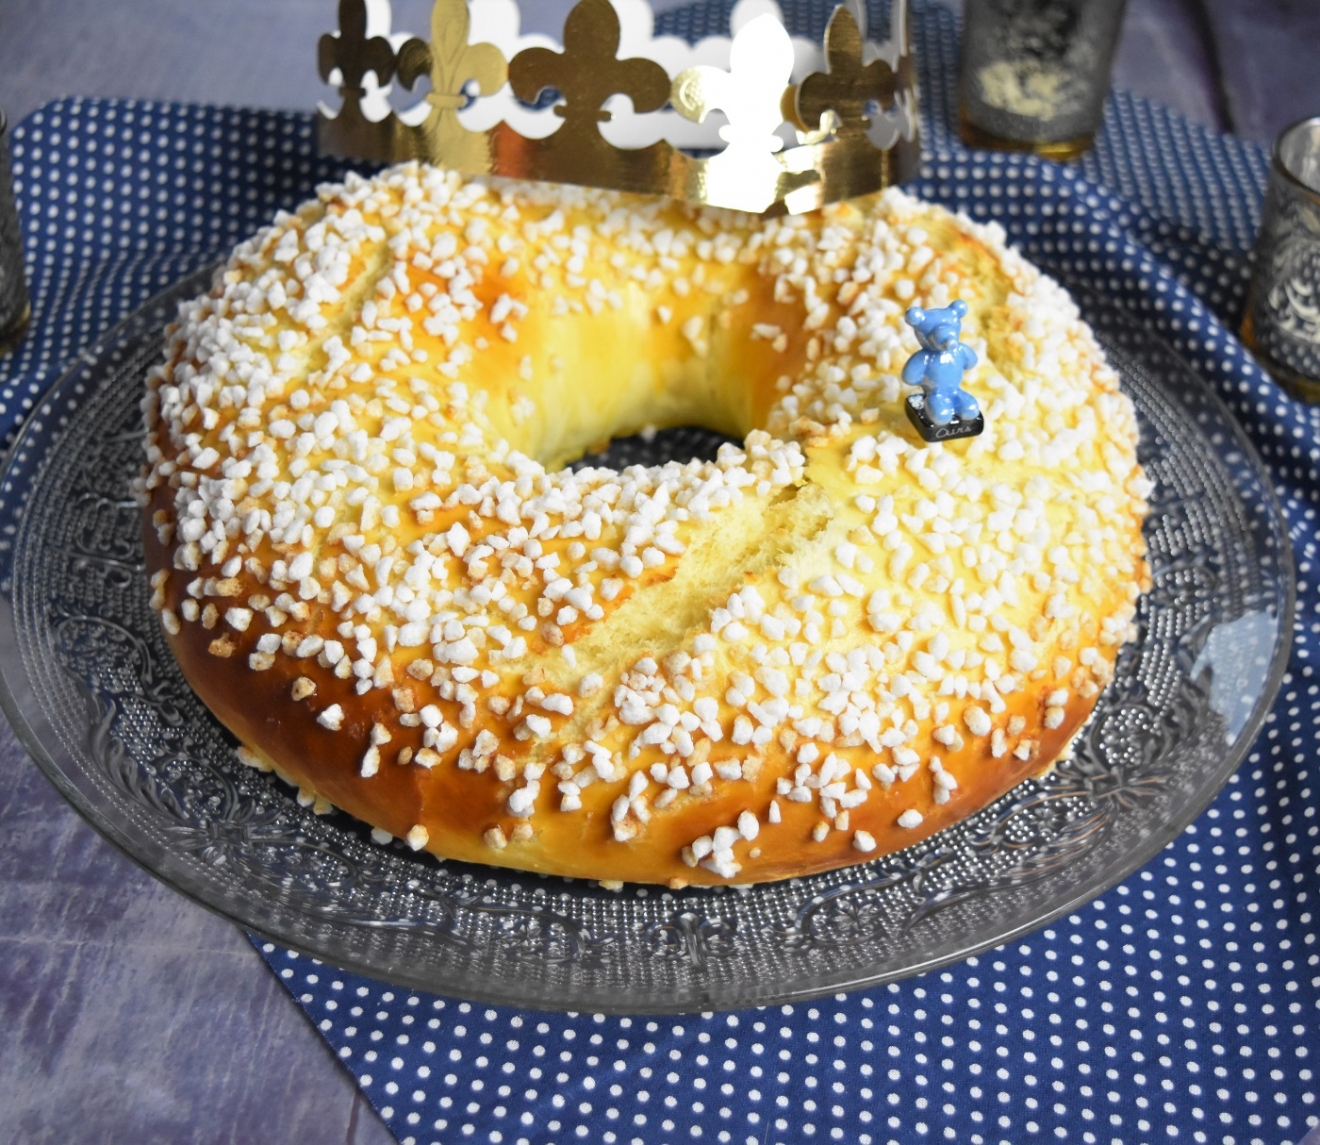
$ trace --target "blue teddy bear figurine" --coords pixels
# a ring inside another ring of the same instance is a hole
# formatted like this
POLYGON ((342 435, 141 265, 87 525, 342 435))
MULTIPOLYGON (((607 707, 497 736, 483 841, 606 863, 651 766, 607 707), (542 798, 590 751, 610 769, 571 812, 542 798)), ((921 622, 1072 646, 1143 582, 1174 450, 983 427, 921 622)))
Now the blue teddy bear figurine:
MULTIPOLYGON (((922 348, 909 359, 901 372, 905 384, 922 387, 925 402, 915 406, 926 415, 924 419, 935 427, 947 427, 956 417, 966 424, 980 419, 980 409, 976 398, 962 387, 963 374, 978 363, 976 353, 960 339, 962 318, 969 312, 965 302, 958 300, 945 308, 929 310, 913 307, 906 312, 905 320, 914 330, 922 348)), ((916 403, 915 395, 908 403, 916 403)))

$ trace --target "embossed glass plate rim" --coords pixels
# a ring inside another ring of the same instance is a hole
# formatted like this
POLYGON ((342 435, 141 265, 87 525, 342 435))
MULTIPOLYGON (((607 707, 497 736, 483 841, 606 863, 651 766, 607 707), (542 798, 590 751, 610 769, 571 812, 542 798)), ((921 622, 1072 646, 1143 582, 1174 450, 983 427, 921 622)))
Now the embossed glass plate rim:
MULTIPOLYGON (((57 439, 68 431, 63 425, 53 431, 46 424, 66 386, 76 386, 84 372, 101 364, 143 324, 144 315, 206 289, 213 266, 193 273, 151 298, 83 352, 44 394, 7 455, 0 476, 0 578, 6 586, 0 593, 0 706, 21 743, 57 789, 98 832, 135 863, 195 903, 260 936, 345 969, 400 986, 455 994, 478 1002, 546 1009, 594 1010, 609 1013, 678 1013, 792 1002, 878 985, 927 972, 1011 942, 1076 910, 1144 866, 1206 809, 1247 755, 1266 720, 1287 668, 1295 607, 1293 553, 1272 481, 1257 451, 1221 398, 1177 352, 1129 311, 1078 281, 1089 301, 1113 309, 1177 363, 1196 384, 1232 437, 1258 482, 1277 553, 1277 572, 1283 589, 1270 668, 1251 715, 1192 800, 1115 863, 1047 911, 980 936, 954 950, 942 947, 892 968, 850 966, 836 973, 769 985, 750 981, 735 989, 725 984, 675 1003, 577 996, 554 1006, 544 990, 486 989, 471 979, 445 982, 395 966, 383 967, 338 948, 332 938, 319 946, 267 930, 239 912, 210 901, 206 889, 161 868, 155 849, 103 817, 81 794, 47 744, 60 742, 29 686, 17 639, 11 581, 16 538, 22 533, 25 504, 48 470, 49 458, 40 459, 26 488, 15 489, 12 481, 32 438, 45 431, 57 439)), ((319 919, 324 932, 357 928, 351 923, 330 925, 319 919)))

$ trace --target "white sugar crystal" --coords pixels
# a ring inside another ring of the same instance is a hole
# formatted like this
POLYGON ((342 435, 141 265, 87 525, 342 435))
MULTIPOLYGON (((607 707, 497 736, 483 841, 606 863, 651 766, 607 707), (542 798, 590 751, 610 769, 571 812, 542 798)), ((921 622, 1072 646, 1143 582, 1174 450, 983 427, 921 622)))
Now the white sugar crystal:
POLYGON ((964 721, 969 731, 976 736, 986 736, 992 731, 992 723, 988 714, 982 709, 974 705, 968 707, 964 714, 964 721))

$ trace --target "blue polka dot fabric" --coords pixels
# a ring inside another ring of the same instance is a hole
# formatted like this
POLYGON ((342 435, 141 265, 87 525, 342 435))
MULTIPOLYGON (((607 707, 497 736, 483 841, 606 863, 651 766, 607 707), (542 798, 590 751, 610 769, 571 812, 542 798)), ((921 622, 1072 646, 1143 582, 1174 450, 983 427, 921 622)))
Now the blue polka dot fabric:
MULTIPOLYGON (((1235 340, 1267 165, 1261 149, 1209 132, 1134 97, 1114 96, 1097 149, 1074 167, 965 149, 951 134, 957 27, 944 7, 913 5, 924 92, 927 158, 918 192, 984 219, 998 219, 1029 256, 1052 271, 1100 287, 1176 348, 1229 402, 1271 468, 1294 540, 1299 598, 1294 656, 1275 709, 1254 751, 1212 807, 1145 869, 1071 917, 988 955, 880 989, 796 1005, 672 1018, 533 1013, 411 993, 329 968, 266 943, 259 949, 404 1145, 473 1141, 488 1145, 638 1145, 698 1141, 760 1145, 839 1141, 863 1145, 1208 1142, 1218 1145, 1297 1145, 1320 1120, 1320 956, 1315 915, 1320 882, 1316 746, 1320 739, 1320 590, 1317 586, 1316 512, 1320 505, 1320 409, 1292 402, 1235 340)), ((69 100, 47 106, 14 130, 13 156, 34 304, 34 326, 17 353, 0 359, 0 420, 9 434, 80 349, 154 292, 209 261, 343 167, 314 157, 310 117, 115 101, 69 100)), ((664 31, 690 33, 718 4, 665 16, 664 31)), ((820 0, 785 4, 793 20, 820 20, 820 0)))

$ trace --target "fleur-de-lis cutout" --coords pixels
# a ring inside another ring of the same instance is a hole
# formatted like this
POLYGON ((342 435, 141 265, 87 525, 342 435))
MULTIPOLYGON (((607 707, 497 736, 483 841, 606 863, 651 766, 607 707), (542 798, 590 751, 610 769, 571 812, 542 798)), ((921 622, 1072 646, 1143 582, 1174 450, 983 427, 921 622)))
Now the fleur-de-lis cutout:
POLYGON ((711 111, 722 110, 730 120, 720 131, 720 138, 749 157, 752 152, 762 155, 775 154, 784 144, 775 133, 782 122, 781 99, 791 77, 795 57, 791 41, 781 23, 768 13, 749 23, 732 41, 729 71, 701 64, 682 72, 673 83, 672 100, 676 109, 687 118, 702 122, 711 111))
POLYGON ((468 84, 475 83, 479 94, 489 96, 497 92, 507 81, 507 62, 498 47, 490 43, 469 44, 470 16, 467 0, 435 0, 432 11, 430 44, 416 38, 405 43, 399 53, 399 79, 410 90, 420 77, 429 74, 432 91, 426 96, 433 109, 425 131, 447 142, 467 134, 458 122, 457 113, 468 104, 468 84))
POLYGON ((799 123, 809 131, 820 131, 824 125, 823 118, 831 111, 836 122, 835 135, 840 139, 865 135, 872 124, 865 110, 872 101, 886 110, 893 106, 898 79, 888 63, 880 59, 862 66, 864 42, 854 14, 842 5, 835 11, 826 33, 825 48, 828 71, 807 76, 798 89, 796 104, 799 123))
POLYGON ((609 0, 580 0, 565 22, 562 53, 539 47, 520 52, 510 64, 509 77, 516 96, 527 103, 534 103, 544 90, 557 89, 565 100, 553 110, 566 124, 555 136, 574 133, 567 129, 592 124, 591 135, 600 138, 596 124, 610 121, 611 115, 601 106, 614 94, 628 95, 639 114, 661 109, 670 98, 670 78, 662 66, 648 58, 617 59, 621 36, 619 18, 609 0))
POLYGON ((783 121, 781 103, 794 66, 794 51, 788 32, 775 17, 766 13, 744 26, 732 42, 729 72, 705 64, 683 71, 673 82, 671 100, 676 110, 685 117, 701 123, 713 110, 723 111, 730 121, 719 133, 729 146, 715 158, 691 165, 699 200, 753 212, 765 211, 796 189, 818 180, 814 172, 790 172, 776 156, 784 142, 774 133, 783 121))
POLYGON ((365 0, 340 0, 339 9, 340 35, 328 33, 321 37, 318 46, 318 65, 322 80, 328 83, 334 70, 339 68, 342 78, 341 93, 343 104, 340 115, 346 122, 363 121, 362 101, 366 94, 364 83, 367 73, 374 73, 381 87, 389 83, 395 72, 395 54, 388 40, 383 37, 366 38, 367 13, 365 0))
POLYGON ((579 0, 565 21, 562 50, 537 46, 518 52, 518 24, 507 19, 514 0, 433 0, 431 42, 409 40, 396 57, 386 36, 368 37, 368 15, 389 0, 339 0, 341 32, 322 37, 318 52, 321 77, 340 76, 343 101, 338 114, 324 107, 316 129, 321 152, 382 162, 419 157, 457 170, 669 196, 738 210, 799 213, 911 177, 918 161, 915 92, 905 21, 907 0, 894 0, 896 55, 863 67, 866 48, 856 19, 864 0, 845 0, 832 19, 826 40, 827 69, 798 88, 791 85, 795 45, 777 17, 766 14, 737 25, 728 70, 693 67, 671 82, 665 65, 646 57, 619 59, 628 19, 641 0, 616 10, 612 0, 579 0), (599 130, 612 116, 606 108, 614 95, 629 98, 635 114, 645 119, 671 101, 677 113, 700 124, 713 112, 723 112, 729 122, 718 132, 727 146, 711 159, 695 158, 664 135, 649 146, 614 145, 599 130), (425 75, 431 83, 424 101, 401 114, 374 115, 390 111, 385 95, 392 79, 411 89, 425 75), (550 94, 561 125, 545 134, 548 123, 508 119, 515 99, 533 106, 550 94), (492 43, 469 44, 474 14, 492 43), (785 149, 781 134, 785 121, 798 129, 797 145, 785 149), (876 103, 887 111, 871 125, 865 112, 876 103), (476 94, 493 98, 465 112, 476 94))

